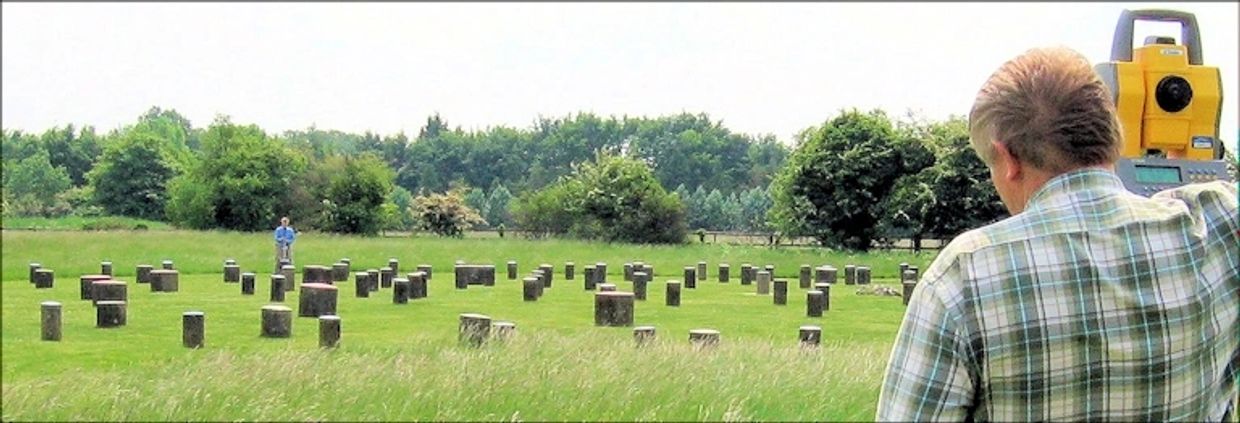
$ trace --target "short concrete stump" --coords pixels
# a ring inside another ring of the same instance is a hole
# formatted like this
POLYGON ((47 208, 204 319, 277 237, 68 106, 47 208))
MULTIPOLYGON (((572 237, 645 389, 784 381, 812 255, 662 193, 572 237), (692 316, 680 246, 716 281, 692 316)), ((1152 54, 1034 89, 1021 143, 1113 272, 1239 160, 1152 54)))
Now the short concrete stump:
POLYGON ((152 270, 150 274, 151 278, 151 292, 179 292, 179 272, 175 270, 160 269, 158 270, 152 270))
POLYGON ((303 267, 303 283, 333 284, 334 281, 331 272, 331 268, 319 265, 308 265, 303 267))
POLYGON ((388 288, 392 287, 393 281, 395 278, 395 274, 390 267, 384 267, 379 269, 379 286, 382 288, 388 288))
POLYGON ((262 307, 261 336, 268 338, 287 338, 291 336, 292 314, 291 308, 281 305, 267 305, 262 307))
POLYGON ((602 292, 612 292, 616 291, 617 287, 613 284, 609 283, 603 283, 605 284, 598 285, 599 291, 602 292))
POLYGON ((374 292, 378 291, 380 283, 380 274, 378 269, 368 269, 367 272, 368 276, 367 280, 368 284, 367 287, 370 292, 374 292))
POLYGON ((670 281, 666 285, 665 300, 666 306, 679 306, 681 302, 681 283, 677 281, 670 281))
POLYGON ((609 291, 595 293, 595 322, 596 326, 607 326, 611 327, 628 326, 632 326, 634 317, 634 297, 632 293, 626 292, 609 291))
POLYGON ((80 277, 80 300, 93 300, 93 283, 97 281, 111 280, 111 277, 107 275, 84 275, 80 277))
POLYGON ((550 278, 547 270, 541 267, 539 267, 531 272, 531 275, 539 279, 540 286, 539 289, 539 296, 542 296, 545 288, 549 287, 548 282, 550 278))
POLYGON ((433 278, 432 275, 432 266, 428 264, 424 264, 417 266, 417 271, 425 274, 425 279, 429 281, 433 278))
POLYGON ((915 269, 911 268, 904 271, 901 276, 901 282, 914 284, 918 281, 918 277, 915 269))
POLYGON ((856 270, 856 283, 860 285, 869 285, 871 281, 871 271, 870 267, 866 266, 858 266, 856 270))
POLYGON ((783 279, 776 279, 773 283, 773 289, 774 293, 773 298, 773 303, 776 305, 787 305, 788 281, 783 279))
POLYGON ((596 284, 606 283, 607 273, 607 264, 604 262, 596 262, 595 265, 596 271, 595 275, 597 279, 596 280, 596 284))
POLYGON ((807 291, 807 317, 822 317, 825 306, 825 296, 823 292, 818 290, 807 291))
POLYGON ((813 276, 812 269, 810 265, 801 265, 800 269, 799 278, 799 287, 802 289, 807 289, 811 286, 812 276, 813 276))
POLYGON ((845 279, 845 285, 852 285, 856 284, 856 270, 857 266, 850 264, 846 265, 844 269, 845 279))
POLYGON ((136 268, 136 272, 135 281, 140 284, 145 284, 150 283, 151 279, 150 277, 150 273, 153 269, 153 266, 149 265, 137 265, 136 268))
POLYGON ((461 344, 476 347, 480 346, 487 340, 492 322, 490 317, 485 315, 472 313, 459 314, 460 322, 458 340, 461 344))
POLYGON ((696 289, 696 283, 698 279, 696 275, 696 268, 692 266, 687 266, 683 268, 684 283, 684 287, 688 289, 696 289))
POLYGON ((393 304, 407 304, 409 299, 410 284, 408 279, 401 278, 393 279, 393 304))
POLYGON ((756 293, 759 295, 770 295, 771 273, 764 270, 757 272, 756 285, 756 293))
POLYGON ((455 285, 457 289, 467 289, 469 285, 494 286, 495 280, 495 265, 469 265, 463 264, 454 266, 455 285))
POLYGON ((649 275, 643 271, 636 271, 633 275, 633 290, 636 300, 646 301, 647 297, 648 285, 651 279, 649 275))
MULTIPOLYGON (((551 288, 553 284, 554 274, 554 267, 549 264, 540 264, 539 269, 543 271, 543 282, 545 288, 551 288)), ((491 281, 493 285, 493 276, 491 281)))
POLYGON ((903 277, 905 271, 908 270, 909 264, 906 262, 901 262, 899 265, 899 269, 897 275, 901 277, 903 277))
POLYGON ((509 261, 506 263, 507 267, 507 280, 514 280, 517 278, 518 270, 518 266, 516 261, 509 261))
POLYGON ((623 274, 623 281, 632 281, 633 267, 633 263, 627 262, 622 264, 623 274))
POLYGON ((286 292, 292 291, 296 284, 296 277, 295 267, 292 265, 283 265, 280 270, 280 274, 284 276, 284 282, 283 287, 286 292))
POLYGON ((541 279, 537 277, 527 277, 523 279, 523 301, 530 302, 538 300, 539 294, 538 296, 539 290, 542 284, 541 279))
POLYGON ((40 304, 41 312, 41 340, 46 341, 60 341, 62 338, 62 303, 54 301, 45 301, 40 304))
POLYGON ((725 263, 718 266, 718 281, 721 283, 728 283, 730 278, 730 265, 725 263))
POLYGON ((634 339, 639 347, 655 340, 656 336, 656 327, 652 326, 639 326, 634 328, 633 332, 634 334, 634 339))
POLYGON ((805 325, 799 328, 799 342, 802 347, 816 347, 820 345, 821 339, 821 326, 805 325))
POLYGON ((254 295, 255 291, 256 274, 251 272, 241 273, 241 295, 254 295))
POLYGON ((565 280, 575 280, 575 263, 571 262, 566 262, 564 267, 565 271, 565 280))
POLYGON ((240 267, 236 265, 225 265, 224 270, 223 281, 226 283, 235 283, 240 282, 240 267))
POLYGON ((387 267, 391 269, 394 275, 400 275, 399 267, 399 263, 398 259, 394 258, 389 258, 388 262, 387 267))
POLYGON ((515 336, 517 327, 515 323, 504 321, 494 322, 492 325, 493 338, 499 341, 506 341, 511 339, 515 336))
POLYGON ((587 265, 584 269, 584 276, 583 281, 585 290, 595 290, 597 285, 595 280, 597 279, 595 275, 597 271, 596 267, 592 265, 587 265))
POLYGON ((127 305, 125 301, 101 301, 96 304, 96 328, 107 328, 120 327, 125 325, 127 320, 126 313, 127 305))
POLYGON ((414 272, 407 275, 410 282, 410 300, 425 298, 428 296, 428 282, 423 272, 414 272))
POLYGON ((40 263, 29 263, 29 281, 32 285, 35 281, 35 272, 42 267, 40 263))
POLYGON ((906 282, 902 282, 902 299, 903 305, 907 306, 909 303, 916 286, 916 283, 906 282))
POLYGON ((97 306, 99 301, 127 301, 127 285, 124 281, 110 280, 105 280, 101 281, 96 281, 92 283, 92 303, 97 306))
POLYGON ((707 263, 704 261, 699 261, 697 264, 696 271, 697 281, 705 281, 707 278, 707 263))
POLYGON ((182 318, 183 326, 183 346, 187 348, 195 349, 204 347, 205 314, 200 311, 190 311, 184 313, 182 318))
POLYGON ((284 293, 289 291, 284 288, 285 283, 289 281, 284 279, 284 274, 272 274, 272 295, 269 296, 268 300, 272 301, 272 303, 284 303, 284 293))
POLYGON ((36 289, 46 289, 53 288, 54 282, 54 271, 51 269, 40 268, 35 271, 34 282, 36 289))
POLYGON ((753 281, 754 274, 753 273, 753 267, 749 264, 742 264, 741 269, 740 277, 740 281, 742 285, 750 285, 753 281))
POLYGON ((689 331, 689 340, 695 349, 708 348, 714 347, 718 345, 720 341, 720 333, 718 330, 708 329, 694 329, 689 331))
POLYGON ((334 285, 315 283, 303 283, 300 290, 298 316, 303 317, 318 317, 324 315, 335 315, 337 306, 338 290, 334 285))
POLYGON ((366 272, 357 272, 355 275, 355 296, 358 298, 369 298, 370 288, 369 274, 366 272))
POLYGON ((535 287, 535 293, 539 298, 544 294, 545 288, 544 278, 542 270, 536 269, 530 272, 530 277, 536 278, 538 282, 535 287))
POLYGON ((347 282, 349 275, 349 265, 345 263, 341 262, 337 262, 332 265, 331 272, 332 280, 335 282, 347 282))
POLYGON ((813 288, 823 293, 823 310, 826 311, 830 310, 830 297, 832 284, 828 283, 816 283, 813 288))
POLYGON ((341 338, 341 318, 336 315, 324 315, 318 317, 319 325, 319 344, 320 348, 334 348, 338 346, 341 338))
POLYGON ((172 260, 163 260, 161 263, 161 268, 164 270, 174 270, 174 265, 172 260))
POLYGON ((836 283, 837 279, 837 268, 830 266, 822 266, 816 270, 816 273, 814 283, 836 283))
POLYGON ((278 274, 271 275, 270 288, 271 286, 269 301, 274 302, 283 302, 285 298, 285 293, 286 291, 284 287, 286 281, 285 280, 284 275, 278 274))
POLYGON ((112 262, 108 261, 104 261, 100 263, 101 272, 100 270, 101 274, 112 276, 113 274, 113 266, 112 262))

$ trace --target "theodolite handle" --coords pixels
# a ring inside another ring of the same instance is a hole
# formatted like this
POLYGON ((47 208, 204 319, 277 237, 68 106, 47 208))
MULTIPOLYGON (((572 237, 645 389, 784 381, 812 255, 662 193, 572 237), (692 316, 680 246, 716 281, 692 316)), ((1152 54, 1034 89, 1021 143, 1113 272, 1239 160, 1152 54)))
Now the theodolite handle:
POLYGON ((1185 12, 1161 9, 1126 10, 1121 13, 1114 35, 1111 56, 1111 61, 1120 62, 1132 62, 1133 50, 1133 29, 1135 20, 1167 22, 1176 22, 1181 24, 1181 41, 1187 47, 1189 64, 1199 66, 1203 64, 1200 34, 1195 15, 1185 12))

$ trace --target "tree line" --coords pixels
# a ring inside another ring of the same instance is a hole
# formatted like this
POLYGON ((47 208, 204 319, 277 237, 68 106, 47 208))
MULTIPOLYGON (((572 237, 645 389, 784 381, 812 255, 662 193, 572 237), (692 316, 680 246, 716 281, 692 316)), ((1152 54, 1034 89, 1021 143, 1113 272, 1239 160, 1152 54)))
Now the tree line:
POLYGON ((964 121, 957 117, 941 122, 890 119, 883 111, 848 111, 802 132, 789 147, 769 135, 755 136, 733 132, 704 113, 653 117, 601 117, 586 112, 558 118, 539 118, 528 128, 493 127, 465 132, 437 115, 429 116, 416 135, 355 133, 310 128, 274 134, 220 116, 205 127, 196 127, 176 111, 153 107, 134 123, 102 134, 91 127, 58 126, 39 134, 3 129, 3 211, 6 216, 119 215, 166 221, 180 227, 200 229, 267 230, 281 214, 290 216, 300 228, 334 232, 372 234, 385 229, 419 229, 454 235, 473 227, 520 228, 531 233, 636 242, 680 242, 686 229, 773 232, 779 236, 812 236, 826 245, 863 249, 897 237, 915 239, 952 236, 971 224, 993 220, 1003 214, 981 164, 969 149, 964 121), (646 225, 637 234, 609 232, 608 225, 646 225))

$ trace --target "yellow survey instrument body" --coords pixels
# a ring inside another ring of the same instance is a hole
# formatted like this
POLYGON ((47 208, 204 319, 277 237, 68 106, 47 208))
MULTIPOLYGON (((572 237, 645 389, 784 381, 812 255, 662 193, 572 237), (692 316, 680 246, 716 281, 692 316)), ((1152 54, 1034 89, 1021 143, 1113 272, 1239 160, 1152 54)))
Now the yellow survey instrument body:
POLYGON ((1111 91, 1120 123, 1123 140, 1117 171, 1130 190, 1147 195, 1159 190, 1190 183, 1230 178, 1222 161, 1223 149, 1219 134, 1223 96, 1221 74, 1218 68, 1203 64, 1200 34, 1194 14, 1177 11, 1151 9, 1122 11, 1112 43, 1111 60, 1094 66, 1096 71, 1111 91), (1133 25, 1136 20, 1174 22, 1181 24, 1181 44, 1172 37, 1152 36, 1145 38, 1143 46, 1133 48, 1133 25))

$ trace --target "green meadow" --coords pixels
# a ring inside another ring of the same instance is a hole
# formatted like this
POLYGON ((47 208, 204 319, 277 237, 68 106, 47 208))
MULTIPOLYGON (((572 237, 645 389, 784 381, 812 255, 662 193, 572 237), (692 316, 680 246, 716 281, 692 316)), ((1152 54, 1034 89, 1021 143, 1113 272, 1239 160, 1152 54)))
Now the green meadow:
MULTIPOLYGON (((343 335, 338 349, 319 349, 317 320, 295 317, 291 339, 260 338, 260 307, 267 305, 274 254, 270 233, 151 231, 4 231, 2 299, 3 421, 160 420, 301 420, 480 420, 547 421, 684 420, 852 421, 873 419, 883 369, 904 308, 899 298, 856 294, 857 287, 838 284, 831 290, 831 308, 822 318, 806 318, 805 290, 798 287, 799 265, 871 265, 875 284, 894 287, 899 262, 925 267, 935 253, 882 252, 852 255, 825 249, 719 245, 648 246, 557 240, 496 239, 384 238, 303 234, 294 246, 297 266, 315 264, 328 265, 348 257, 355 271, 385 266, 389 258, 399 259, 401 275, 421 264, 433 265, 428 298, 393 305, 391 287, 357 299, 352 276, 340 285, 338 305, 343 335), (651 344, 637 348, 630 328, 594 327, 592 292, 582 288, 585 264, 607 262, 608 280, 627 292, 633 285, 623 281, 623 262, 651 263, 656 271, 646 301, 636 301, 634 325, 655 325, 658 338, 651 344), (102 260, 113 262, 115 278, 129 282, 127 326, 98 330, 91 302, 80 300, 78 276, 97 273, 102 260), (518 325, 516 337, 471 349, 456 342, 460 313, 479 313, 518 325), (740 266, 745 263, 776 266, 775 277, 789 280, 788 306, 774 306, 771 295, 755 295, 755 286, 739 284, 740 266), (536 302, 523 302, 520 281, 507 279, 505 262, 517 260, 520 278, 542 263, 556 266, 552 287, 536 302), (134 283, 135 266, 172 260, 180 274, 179 293, 151 293, 148 285, 134 283), (457 261, 497 265, 496 286, 454 289, 452 266, 457 261), (683 292, 680 307, 665 306, 665 282, 683 279, 683 267, 708 262, 708 279, 683 292), (63 303, 63 341, 40 341, 40 301, 63 303), (205 311, 205 348, 192 350, 181 345, 181 313, 205 311), (240 284, 223 282, 223 260, 236 259, 243 272, 257 273, 255 296, 241 295, 240 284), (713 349, 695 349, 686 338, 695 327, 721 330, 723 342, 713 349), (27 279, 31 261, 56 271, 53 289, 36 289, 27 279), (823 327, 823 342, 820 348, 800 348, 797 329, 806 323, 823 327), (721 262, 732 265, 731 281, 721 284, 716 273, 721 262), (564 262, 576 262, 576 279, 565 280, 564 262)), ((299 293, 294 289, 283 302, 296 310, 299 293)))

